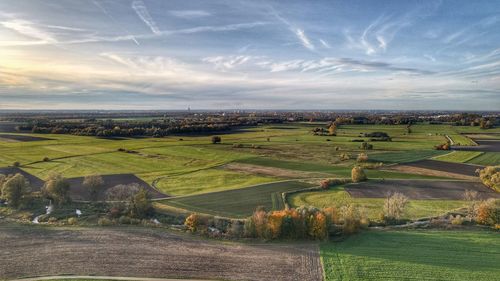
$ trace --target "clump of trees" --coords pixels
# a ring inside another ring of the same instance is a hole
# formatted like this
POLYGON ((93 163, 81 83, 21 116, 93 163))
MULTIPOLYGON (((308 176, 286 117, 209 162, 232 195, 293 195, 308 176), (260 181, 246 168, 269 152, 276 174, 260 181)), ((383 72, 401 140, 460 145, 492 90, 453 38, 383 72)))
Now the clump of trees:
POLYGON ((365 173, 363 168, 359 166, 356 166, 352 168, 351 173, 351 178, 353 182, 359 182, 366 181, 367 179, 367 177, 365 173))
POLYGON ((346 205, 339 209, 332 207, 321 209, 310 207, 301 207, 294 209, 288 209, 276 211, 268 211, 263 207, 257 207, 253 215, 245 220, 231 220, 223 218, 205 216, 198 214, 192 214, 186 218, 184 225, 188 231, 201 233, 211 236, 220 236, 258 238, 267 240, 280 239, 301 239, 324 240, 330 235, 349 234, 357 232, 362 227, 367 226, 369 222, 364 213, 354 205, 346 205))
POLYGON ((51 174, 45 183, 42 189, 42 195, 48 199, 52 200, 55 204, 60 206, 67 203, 71 202, 71 199, 69 195, 70 187, 69 183, 62 175, 58 174, 51 174))
POLYGON ((122 185, 118 185, 111 188, 106 191, 106 197, 111 206, 109 213, 110 217, 117 218, 122 216, 126 216, 134 218, 143 218, 153 214, 153 209, 150 200, 150 196, 148 192, 137 184, 133 183, 134 184, 122 185))
POLYGON ((369 133, 364 133, 364 137, 369 137, 370 139, 370 141, 392 141, 392 139, 387 133, 383 132, 373 132, 369 133))
POLYGON ((494 190, 498 192, 500 192, 500 166, 488 166, 483 169, 479 171, 479 177, 483 184, 494 190))
POLYGON ((222 143, 221 142, 221 137, 219 136, 212 136, 211 140, 212 144, 222 143))
POLYGON ((8 202, 9 206, 15 208, 19 208, 25 205, 31 201, 31 190, 29 182, 22 174, 18 173, 10 176, 0 175, 0 195, 2 199, 8 202))
POLYGON ((350 180, 344 179, 324 179, 320 181, 320 187, 325 190, 333 186, 347 183, 350 180))
POLYGON ((98 175, 90 175, 85 177, 83 181, 83 185, 87 190, 89 194, 91 200, 95 201, 98 197, 99 192, 102 188, 104 185, 104 181, 102 177, 98 175))

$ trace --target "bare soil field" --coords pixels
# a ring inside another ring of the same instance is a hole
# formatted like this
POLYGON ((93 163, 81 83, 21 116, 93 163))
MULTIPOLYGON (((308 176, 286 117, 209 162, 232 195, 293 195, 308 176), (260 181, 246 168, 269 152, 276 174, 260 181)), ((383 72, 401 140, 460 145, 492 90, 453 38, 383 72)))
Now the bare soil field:
MULTIPOLYGON (((170 197, 158 191, 142 180, 136 176, 132 174, 117 174, 113 175, 102 175, 104 182, 104 186, 100 191, 98 195, 98 199, 101 200, 105 199, 106 190, 117 185, 124 184, 131 184, 135 183, 144 188, 148 191, 152 199, 166 198, 170 197)), ((81 200, 83 201, 90 200, 89 194, 87 190, 83 185, 84 177, 69 178, 68 180, 71 186, 70 193, 70 197, 74 200, 81 200)))
POLYGON ((269 167, 250 164, 238 163, 230 163, 222 166, 223 169, 240 172, 262 175, 278 177, 289 178, 307 178, 322 177, 326 177, 331 176, 324 173, 310 172, 301 171, 285 169, 273 167, 269 167))
POLYGON ((9 175, 13 175, 19 173, 26 177, 30 183, 30 184, 32 191, 37 191, 41 190, 42 186, 44 185, 44 181, 36 177, 31 174, 26 172, 19 168, 15 167, 0 167, 0 174, 9 175))
POLYGON ((411 199, 442 199, 459 200, 463 199, 464 190, 473 190, 478 192, 480 198, 484 199, 489 198, 500 198, 500 194, 491 190, 479 182, 457 181, 425 180, 382 180, 380 181, 370 181, 359 183, 346 185, 345 189, 352 197, 359 198, 384 198, 388 194, 396 191, 402 193, 411 199))
POLYGON ((478 139, 472 138, 474 142, 475 142, 479 145, 475 146, 452 146, 451 148, 452 150, 471 151, 493 152, 500 152, 500 140, 494 139, 478 139))
POLYGON ((323 280, 318 245, 312 243, 302 244, 256 244, 210 241, 184 235, 169 233, 162 229, 144 229, 131 227, 111 228, 46 228, 34 226, 7 225, 0 222, 0 243, 2 247, 0 254, 0 279, 7 279, 36 276, 60 275, 64 274, 170 278, 188 278, 230 280, 323 280))
POLYGON ((463 175, 468 176, 473 176, 471 177, 477 176, 476 171, 479 167, 479 169, 485 168, 483 166, 467 164, 446 162, 433 160, 423 160, 415 162, 407 163, 403 165, 407 166, 426 169, 433 170, 450 173, 463 175))
POLYGON ((0 139, 4 139, 9 141, 24 142, 39 141, 50 140, 52 139, 41 137, 37 137, 26 135, 16 135, 4 134, 0 134, 0 139))
POLYGON ((383 169, 385 170, 402 172, 403 173, 422 175, 429 176, 433 176, 440 177, 457 179, 473 181, 478 181, 478 178, 475 176, 470 176, 454 173, 446 172, 430 169, 404 165, 396 165, 383 169))

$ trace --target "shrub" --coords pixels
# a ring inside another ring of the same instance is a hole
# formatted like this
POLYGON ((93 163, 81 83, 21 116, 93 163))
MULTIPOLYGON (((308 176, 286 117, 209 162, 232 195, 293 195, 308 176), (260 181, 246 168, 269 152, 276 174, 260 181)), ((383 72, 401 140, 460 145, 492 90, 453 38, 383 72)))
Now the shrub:
POLYGON ((221 142, 221 137, 219 136, 212 136, 211 140, 212 144, 222 143, 221 142))
POLYGON ((45 183, 42 189, 42 194, 47 198, 53 200, 55 204, 60 205, 70 202, 69 192, 70 186, 68 182, 61 175, 57 174, 51 174, 49 178, 45 183))
POLYGON ((500 166, 488 166, 481 170, 480 169, 479 176, 480 178, 483 183, 484 184, 490 188, 498 192, 500 192, 500 166))
POLYGON ((59 220, 55 217, 51 217, 48 219, 48 223, 55 223, 59 220))
POLYGON ((252 148, 255 149, 261 149, 261 146, 259 145, 252 144, 252 148))
POLYGON ((184 223, 188 230, 194 233, 195 232, 196 232, 199 226, 199 217, 198 215, 193 213, 187 217, 184 223))
POLYGON ((366 142, 363 142, 360 147, 361 149, 366 150, 371 150, 373 149, 373 145, 366 142))
POLYGON ((367 180, 367 177, 365 173, 363 168, 359 166, 354 166, 351 172, 351 178, 353 182, 359 182, 367 180))
POLYGON ((365 153, 362 153, 358 154, 357 158, 357 162, 367 162, 368 160, 368 155, 365 153))
POLYGON ((460 215, 459 215, 455 216, 456 217, 451 216, 451 224, 454 225, 462 225, 464 222, 464 218, 460 215))
POLYGON ((91 200, 97 200, 97 198, 99 191, 104 185, 104 181, 102 177, 98 175, 90 175, 85 177, 83 181, 83 185, 88 191, 91 200))
POLYGON ((113 223, 110 219, 103 217, 98 219, 98 225, 101 226, 109 226, 113 224, 113 223))
POLYGON ((345 234, 352 234, 358 232, 361 227, 361 215, 358 209, 352 204, 348 204, 348 205, 341 207, 342 232, 345 234))
POLYGON ((467 190, 464 193, 463 198, 467 203, 467 213, 472 217, 476 217, 478 201, 478 193, 477 191, 467 190))
POLYGON ((235 143, 231 146, 233 146, 233 148, 243 148, 243 144, 239 143, 235 143))
POLYGON ((67 223, 70 225, 76 225, 78 222, 77 218, 73 217, 69 217, 71 218, 68 218, 67 223))
POLYGON ((31 190, 28 180, 22 175, 18 173, 16 175, 9 177, 3 179, 4 182, 2 188, 2 198, 6 200, 10 204, 8 205, 17 208, 20 206, 23 201, 26 201, 29 194, 31 190))
POLYGON ((478 207, 476 219, 477 222, 481 224, 489 225, 493 226, 500 223, 500 199, 494 199, 492 198, 482 202, 481 203, 478 207))
POLYGON ((131 224, 131 219, 127 216, 121 216, 118 220, 119 223, 122 224, 131 224))
POLYGON ((340 160, 342 161, 346 161, 350 159, 350 155, 347 153, 341 153, 339 157, 340 160))
POLYGON ((150 196, 148 192, 144 189, 140 189, 137 193, 130 198, 129 205, 129 213, 132 217, 137 218, 143 218, 145 217, 153 211, 152 206, 150 200, 150 196))
POLYGON ((45 157, 44 156, 43 161, 46 162, 50 161, 50 158, 49 157, 45 157))
POLYGON ((310 225, 309 236, 310 234, 311 238, 321 240, 325 239, 328 235, 327 218, 325 214, 321 212, 316 212, 316 213, 310 216, 311 220, 310 225))
POLYGON ((405 207, 408 202, 408 197, 407 197, 401 193, 397 192, 396 192, 391 195, 390 195, 385 199, 383 208, 384 214, 386 221, 389 220, 400 219, 404 212, 405 207))
POLYGON ((15 167, 19 167, 21 165, 20 162, 17 161, 13 163, 14 168, 15 167))
POLYGON ((234 237, 238 238, 243 236, 244 234, 244 225, 242 221, 238 220, 231 220, 230 225, 228 232, 232 237, 234 237))
POLYGON ((437 150, 449 150, 450 148, 450 147, 449 143, 443 143, 445 144, 436 145, 434 148, 437 150))

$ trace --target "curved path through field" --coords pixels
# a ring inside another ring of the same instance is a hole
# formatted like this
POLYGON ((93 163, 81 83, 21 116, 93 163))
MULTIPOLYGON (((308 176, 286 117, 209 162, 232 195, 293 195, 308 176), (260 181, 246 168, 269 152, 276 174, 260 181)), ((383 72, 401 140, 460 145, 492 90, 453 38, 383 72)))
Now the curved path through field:
POLYGON ((180 278, 230 280, 322 280, 322 272, 317 243, 284 244, 220 242, 182 234, 176 234, 160 228, 153 229, 136 227, 54 228, 5 224, 0 221, 0 244, 3 248, 0 252, 0 280, 29 277, 60 275, 105 276, 117 276, 143 278, 180 278))

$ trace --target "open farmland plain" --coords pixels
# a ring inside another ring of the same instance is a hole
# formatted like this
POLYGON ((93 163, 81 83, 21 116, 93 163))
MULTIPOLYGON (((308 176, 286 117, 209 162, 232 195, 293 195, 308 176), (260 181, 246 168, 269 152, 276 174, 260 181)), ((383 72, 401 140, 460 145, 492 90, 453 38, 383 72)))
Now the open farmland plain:
MULTIPOLYGON (((447 137, 468 138, 462 133, 480 133, 480 129, 471 126, 464 132, 463 128, 446 125, 412 125, 412 132, 408 133, 404 125, 343 125, 338 128, 336 136, 318 136, 310 133, 313 128, 327 125, 323 123, 290 123, 292 124, 253 127, 241 129, 229 134, 222 134, 222 144, 211 144, 209 136, 173 136, 162 138, 122 138, 118 139, 65 135, 0 133, 0 166, 7 167, 18 161, 23 172, 45 181, 51 173, 59 173, 73 181, 75 199, 85 199, 81 191, 82 177, 93 174, 106 175, 114 180, 110 182, 122 183, 131 177, 136 177, 155 194, 154 198, 171 198, 156 203, 190 211, 203 212, 231 217, 248 216, 254 208, 261 205, 274 209, 282 206, 286 203, 279 199, 282 192, 317 185, 321 178, 349 178, 356 156, 362 152, 367 152, 369 160, 366 171, 369 179, 398 179, 411 180, 454 179, 473 180, 475 169, 482 167, 475 164, 474 160, 484 165, 498 165, 495 152, 458 151, 452 152, 434 150, 433 146, 445 142, 447 137), (378 131, 386 132, 393 139, 389 142, 371 141, 362 134, 378 131), (371 150, 365 151, 360 148, 359 139, 370 143, 375 147, 371 150), (350 159, 340 160, 340 154, 347 154, 350 159), (9 140, 2 141, 1 135, 9 136, 9 140), (12 140, 15 135, 23 136, 17 140, 12 140), (380 165, 370 168, 370 163, 380 165), (466 161, 470 165, 458 164, 466 161), (28 141, 22 141, 26 138, 33 138, 28 141)), ((499 129, 490 129, 493 133, 499 129)))
MULTIPOLYGON (((86 175, 102 175, 105 183, 97 198, 102 200, 107 189, 118 184, 137 183, 151 193, 157 214, 185 216, 196 213, 222 217, 233 220, 248 218, 259 205, 268 210, 283 210, 285 206, 296 207, 305 206, 321 208, 354 204, 372 221, 379 221, 387 193, 398 191, 410 197, 401 219, 412 220, 440 216, 468 206, 461 196, 465 190, 476 190, 483 199, 499 197, 478 180, 475 170, 488 165, 499 165, 497 152, 481 151, 440 151, 433 148, 451 138, 469 138, 463 133, 479 133, 479 129, 472 127, 467 131, 446 125, 413 125, 411 134, 404 125, 340 125, 335 136, 312 135, 311 130, 327 123, 290 123, 239 128, 231 133, 220 134, 222 143, 212 144, 210 135, 182 135, 159 138, 105 138, 56 134, 24 134, 8 133, 9 137, 0 138, 0 173, 23 172, 37 192, 53 172, 63 175, 71 184, 70 196, 77 201, 70 208, 57 210, 53 216, 65 218, 77 208, 85 213, 82 222, 92 221, 92 214, 103 210, 85 205, 89 197, 81 182, 86 175), (348 179, 355 165, 363 165, 369 181, 357 184, 341 184, 324 191, 318 188, 322 179, 348 179), (373 141, 363 135, 372 132, 387 132, 393 141, 373 141), (368 154, 368 161, 360 163, 355 159, 361 153, 368 154), (360 140, 373 145, 373 150, 362 149, 360 140)), ((497 247, 486 248, 486 244, 495 244, 496 233, 471 231, 457 232, 439 232, 367 231, 341 242, 322 243, 320 252, 317 243, 286 243, 220 242, 203 240, 161 228, 122 227, 98 228, 94 224, 87 227, 57 228, 0 224, 0 240, 8 249, 0 254, 1 269, 0 278, 16 278, 36 275, 47 276, 61 274, 137 277, 172 277, 233 280, 364 280, 406 279, 412 276, 440 279, 446 273, 465 280, 472 276, 464 273, 467 269, 457 268, 465 263, 464 252, 473 251, 477 270, 474 280, 491 280, 496 273, 493 262, 500 259, 497 247), (446 253, 460 256, 456 263, 452 263, 446 253), (432 260, 424 260, 426 255, 432 255, 432 260), (321 252, 323 268, 319 258, 321 252)), ((21 214, 31 219, 45 211, 41 203, 36 212, 21 214)))

